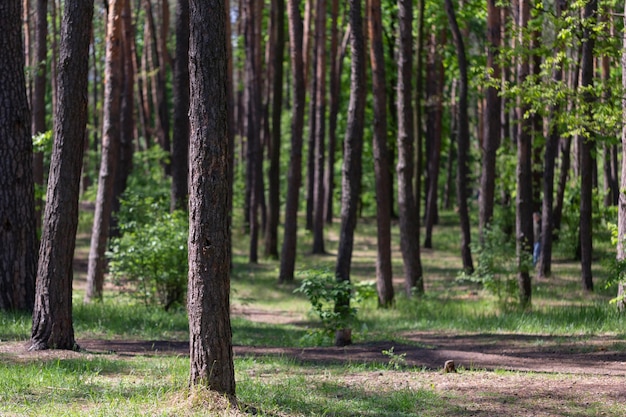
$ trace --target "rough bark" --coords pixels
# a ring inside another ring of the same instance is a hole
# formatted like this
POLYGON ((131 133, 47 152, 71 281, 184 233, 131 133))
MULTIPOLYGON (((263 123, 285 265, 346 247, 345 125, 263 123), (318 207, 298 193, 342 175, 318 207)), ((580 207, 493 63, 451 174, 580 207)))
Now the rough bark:
POLYGON ((299 9, 300 0, 288 0, 287 5, 289 33, 289 45, 294 98, 292 108, 291 133, 291 145, 287 184, 287 193, 285 205, 284 235, 281 256, 279 279, 279 283, 294 281, 294 275, 297 240, 297 214, 299 203, 299 195, 302 177, 302 150, 305 100, 305 89, 302 46, 303 32, 302 20, 299 9))
MULTIPOLYGON (((622 164, 619 192, 618 213, 618 228, 617 251, 616 258, 618 262, 624 262, 626 259, 626 164, 622 164)), ((624 298, 626 295, 626 283, 622 276, 618 284, 617 305, 618 310, 623 312, 626 307, 626 301, 624 298)), ((622 77, 622 88, 626 90, 626 32, 622 32, 622 46, 623 46, 621 59, 622 77)), ((622 127, 621 146, 622 144, 622 160, 626 162, 626 123, 622 127)), ((626 121, 626 96, 622 96, 622 116, 626 121)), ((624 22, 626 25, 626 3, 624 9, 624 22)))
POLYGON ((58 104, 55 115, 55 139, 53 147, 38 265, 36 293, 31 340, 31 351, 49 348, 62 349, 77 349, 72 322, 72 298, 73 258, 78 217, 78 205, 81 168, 84 148, 83 143, 87 119, 87 83, 89 46, 94 2, 87 0, 66 0, 62 23, 58 83, 58 104))
POLYGON ((36 262, 36 230, 33 173, 31 129, 24 71, 24 48, 21 35, 21 21, 22 5, 20 0, 13 0, 0 3, 0 25, 3 29, 3 34, 0 38, 0 279, 0 310, 21 310, 32 311, 34 298, 36 262))
POLYGON ((412 96, 412 65, 413 61, 412 50, 413 43, 412 30, 413 13, 411 0, 398 0, 399 23, 398 68, 397 93, 398 131, 397 141, 398 159, 396 168, 398 179, 398 205, 401 248, 404 266, 405 282, 405 293, 410 297, 414 292, 420 294, 424 291, 419 242, 419 213, 415 210, 416 205, 413 193, 413 172, 414 150, 412 96))
POLYGON ((112 208, 114 185, 119 152, 120 136, 121 95, 123 79, 122 68, 122 18, 121 14, 126 0, 110 0, 108 14, 105 65, 105 89, 103 122, 102 149, 97 193, 88 262, 87 284, 84 301, 89 302, 95 299, 102 299, 102 295, 106 262, 105 255, 109 233, 109 227, 112 208))
POLYGON ((189 0, 178 0, 176 10, 176 41, 174 67, 173 92, 173 103, 174 111, 171 166, 172 177, 171 200, 171 209, 186 209, 188 192, 188 157, 189 135, 189 77, 188 60, 189 38, 189 0))
MULTIPOLYGON (((341 224, 336 267, 335 272, 337 281, 350 281, 350 271, 354 241, 354 231, 356 226, 362 176, 362 162, 364 119, 366 86, 365 73, 365 43, 363 33, 363 21, 361 0, 350 0, 349 21, 350 19, 351 71, 350 98, 346 134, 344 140, 344 160, 342 170, 342 189, 341 224)), ((350 298, 336 300, 335 310, 342 315, 350 309, 350 298)), ((336 345, 343 346, 351 343, 351 339, 346 337, 350 332, 342 332, 343 337, 336 337, 336 345)))
POLYGON ((372 71, 373 107, 374 114, 373 145, 377 211, 377 249, 376 276, 378 299, 379 306, 389 306, 393 303, 394 295, 391 255, 391 202, 388 197, 388 191, 391 186, 391 177, 389 173, 387 138, 387 104, 385 76, 385 62, 384 58, 381 4, 380 0, 369 0, 370 15, 368 21, 370 42, 370 60, 372 71))
POLYGON ((456 49, 460 75, 457 111, 456 117, 458 126, 457 139, 457 167, 456 186, 457 202, 460 220, 461 234, 461 252, 464 270, 469 273, 473 272, 473 264, 470 246, 471 241, 469 211, 468 206, 468 194, 467 185, 469 181, 469 140, 468 99, 468 69, 463 38, 460 32, 451 0, 446 0, 445 4, 449 22, 452 30, 452 36, 456 49))
POLYGON ((190 336, 190 384, 205 386, 212 390, 231 396, 235 396, 235 386, 229 304, 231 251, 230 246, 229 170, 230 152, 228 133, 227 88, 227 56, 224 2, 219 0, 190 0, 190 38, 189 61, 190 83, 190 176, 189 215, 190 219, 188 305, 190 336))

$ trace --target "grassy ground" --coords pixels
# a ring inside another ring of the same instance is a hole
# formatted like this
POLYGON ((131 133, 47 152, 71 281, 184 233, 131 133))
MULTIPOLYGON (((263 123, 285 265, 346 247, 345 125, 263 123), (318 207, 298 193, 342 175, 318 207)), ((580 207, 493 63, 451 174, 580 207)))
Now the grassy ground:
MULTIPOLYGON (((0 416, 118 416, 264 415, 269 416, 584 416, 626 416, 623 375, 582 374, 563 372, 527 372, 462 368, 455 374, 442 374, 439 370, 415 366, 400 353, 389 352, 377 361, 346 360, 339 363, 303 361, 289 355, 236 355, 237 397, 243 411, 227 411, 225 399, 187 390, 188 360, 184 353, 122 354, 118 352, 27 352, 24 348, 30 332, 30 316, 0 312, 0 416)), ((361 345, 378 341, 393 341, 417 348, 430 348, 424 334, 477 336, 489 334, 497 348, 506 336, 526 337, 538 352, 567 349, 580 353, 610 350, 621 354, 626 352, 624 321, 607 301, 615 295, 615 287, 604 285, 609 272, 603 260, 612 257, 607 237, 596 236, 595 294, 586 294, 580 289, 578 264, 571 259, 565 246, 557 248, 553 278, 533 284, 533 308, 527 311, 517 310, 506 297, 497 297, 473 284, 456 280, 461 265, 458 246, 459 236, 452 213, 444 213, 434 236, 434 249, 423 252, 426 289, 425 297, 408 299, 402 292, 402 266, 398 248, 394 247, 394 268, 397 299, 394 309, 378 310, 375 299, 369 299, 358 305, 360 324, 354 331, 354 341, 361 345), (610 338, 611 343, 592 348, 600 338, 610 338)), ((304 350, 318 344, 330 344, 314 333, 319 323, 309 312, 309 305, 302 295, 292 293, 302 277, 293 285, 276 286, 279 263, 266 260, 257 265, 248 265, 246 255, 247 239, 235 232, 232 284, 233 335, 236 346, 295 348, 304 350)), ((184 309, 166 312, 143 306, 111 288, 102 303, 82 304, 81 274, 78 270, 74 300, 74 321, 77 340, 96 339, 139 341, 165 340, 184 341, 189 337, 184 309)), ((359 223, 353 266, 354 281, 374 282, 375 226, 373 220, 359 223)), ((338 224, 327 230, 327 256, 309 256, 310 236, 303 231, 297 265, 300 271, 332 270, 335 258, 338 224)), ((88 239, 79 240, 79 253, 84 254, 88 239)), ((625 363, 608 363, 608 367, 623 368, 625 363)))

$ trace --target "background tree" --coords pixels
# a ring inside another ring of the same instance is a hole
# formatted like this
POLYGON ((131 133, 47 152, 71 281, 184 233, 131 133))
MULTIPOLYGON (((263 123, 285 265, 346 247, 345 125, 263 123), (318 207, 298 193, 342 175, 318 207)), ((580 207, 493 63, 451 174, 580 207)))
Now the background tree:
MULTIPOLYGON (((344 159, 342 169, 342 189, 341 224, 338 253, 335 273, 337 281, 350 281, 350 273, 354 240, 354 232, 357 220, 357 210, 360 198, 360 192, 362 176, 362 162, 364 119, 366 90, 365 67, 365 46, 361 5, 361 0, 350 0, 349 4, 351 58, 351 76, 350 101, 348 111, 348 121, 346 133, 344 140, 344 159)), ((351 332, 346 329, 337 329, 334 345, 341 346, 351 344, 351 332)), ((335 309, 338 313, 345 314, 350 308, 350 301, 349 297, 345 299, 337 299, 335 309)))
MULTIPOLYGON (((624 262, 626 259, 626 170, 626 164, 622 163, 619 192, 618 215, 618 228, 617 251, 616 258, 618 262, 624 262)), ((621 58, 622 80, 622 88, 626 91, 626 31, 622 33, 622 54, 621 58)), ((623 311, 626 307, 626 301, 624 298, 626 295, 626 284, 622 278, 618 284, 617 304, 619 311, 623 311)), ((626 123, 622 123, 622 135, 621 139, 622 145, 622 161, 626 161, 626 123)), ((626 96, 622 96, 621 102, 622 108, 622 118, 626 121, 626 96)), ((624 24, 626 27, 626 2, 624 8, 624 24)))
POLYGON ((385 59, 383 45, 383 34, 381 8, 381 0, 369 0, 369 17, 368 21, 370 42, 370 60, 372 72, 373 106, 374 116, 373 145, 376 192, 377 244, 377 255, 376 268, 378 301, 380 306, 388 306, 392 304, 394 295, 391 255, 391 201, 388 197, 388 191, 391 187, 391 178, 389 170, 387 139, 387 107, 385 65, 385 59))
POLYGON ((399 27, 397 97, 398 127, 397 145, 398 151, 397 171, 398 181, 398 203, 401 249, 403 258, 405 279, 405 290, 407 295, 411 296, 413 292, 422 293, 424 289, 419 243, 419 213, 415 210, 416 205, 413 193, 413 168, 414 152, 412 94, 412 66, 413 62, 412 53, 413 42, 412 29, 413 17, 412 4, 411 0, 398 0, 399 27))
POLYGON ((103 129, 99 178, 88 264, 87 285, 84 300, 88 302, 95 298, 101 300, 103 288, 106 262, 105 255, 109 234, 109 227, 112 210, 113 197, 120 143, 121 99, 122 85, 124 81, 122 67, 122 29, 123 21, 121 16, 125 0, 110 0, 108 12, 105 69, 105 88, 103 129))
POLYGON ((303 27, 301 15, 299 10, 300 0, 287 0, 288 21, 289 29, 290 64, 291 64, 293 97, 291 127, 291 146, 287 182, 287 192, 285 206, 284 235, 281 256, 279 279, 280 283, 293 281, 295 265, 297 240, 297 217, 299 202, 299 196, 302 177, 302 154, 305 96, 305 85, 302 42, 303 38, 303 27))
POLYGON ((65 349, 77 349, 72 322, 72 264, 78 220, 78 205, 80 177, 84 147, 83 143, 87 118, 87 82, 89 47, 94 2, 87 0, 65 0, 62 24, 60 60, 58 87, 58 104, 55 115, 55 133, 46 201, 37 275, 36 292, 30 350, 39 350, 48 348, 65 349))
POLYGON ((0 3, 0 26, 4 32, 0 40, 0 283, 0 310, 32 310, 34 301, 35 275, 37 258, 36 253, 36 233, 33 170, 33 151, 30 133, 30 114, 28 106, 24 68, 25 63, 21 21, 22 4, 20 0, 11 0, 0 3))
POLYGON ((227 80, 226 12, 222 0, 190 0, 190 41, 189 60, 190 82, 190 119, 191 135, 190 139, 189 252, 188 308, 190 337, 190 385, 204 385, 212 390, 231 396, 235 396, 235 385, 229 303, 231 250, 230 246, 229 165, 230 153, 228 133, 227 80))

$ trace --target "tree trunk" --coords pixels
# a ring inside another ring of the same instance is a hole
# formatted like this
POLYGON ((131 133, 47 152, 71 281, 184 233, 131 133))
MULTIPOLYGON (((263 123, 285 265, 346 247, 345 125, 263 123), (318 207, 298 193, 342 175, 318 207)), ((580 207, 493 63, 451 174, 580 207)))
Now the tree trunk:
MULTIPOLYGON (((31 104, 32 112, 32 122, 31 135, 43 134, 46 130, 46 102, 45 97, 46 93, 47 57, 48 48, 47 39, 47 14, 48 0, 37 0, 36 4, 35 31, 35 72, 33 86, 33 91, 31 104)), ((43 188, 44 182, 44 157, 43 152, 35 152, 33 159, 33 175, 34 183, 43 188)), ((37 196, 35 203, 35 212, 36 226, 37 230, 41 230, 41 218, 43 203, 41 196, 37 196)))
POLYGON ((329 54, 330 54, 330 90, 328 142, 328 155, 324 181, 325 187, 324 216, 327 224, 331 224, 333 220, 334 185, 335 187, 334 175, 335 155, 337 139, 337 121, 341 96, 341 65, 340 60, 343 58, 339 55, 338 36, 338 14, 339 4, 338 0, 331 0, 331 42, 329 54))
POLYGON ((24 70, 24 51, 21 35, 21 17, 22 7, 21 0, 13 0, 0 3, 0 27, 4 28, 0 48, 0 226, 0 305, 0 310, 21 310, 32 311, 35 293, 36 249, 36 227, 34 194, 31 128, 24 70))
POLYGON ((307 173, 306 190, 306 230, 313 230, 314 216, 315 172, 315 145, 316 119, 317 81, 317 77, 310 77, 310 69, 317 66, 317 53, 311 54, 311 36, 314 4, 314 0, 306 0, 304 24, 303 47, 303 61, 305 76, 305 85, 309 92, 310 96, 309 100, 308 127, 307 173), (310 60, 313 61, 311 66, 310 60))
MULTIPOLYGON (((497 88, 492 85, 486 88, 485 101, 486 112, 485 110, 484 135, 484 141, 482 145, 482 167, 479 200, 479 229, 482 242, 484 235, 484 229, 492 222, 494 208, 495 194, 496 164, 496 156, 501 140, 502 125, 501 120, 502 102, 497 88)), ((487 70, 492 81, 500 82, 501 72, 499 61, 499 50, 501 43, 501 32, 502 28, 501 17, 501 11, 494 0, 487 0, 487 70)))
MULTIPOLYGON (((592 267, 592 230, 593 166, 595 147, 595 138, 593 133, 586 128, 579 140, 581 187, 580 204, 580 233, 582 281, 583 290, 593 291, 592 267)), ((597 0, 591 0, 584 6, 583 19, 588 23, 584 26, 583 35, 581 65, 581 85, 582 89, 593 87, 594 58, 593 53, 595 41, 592 30, 596 20, 597 0)), ((588 106, 592 106, 595 100, 590 90, 583 90, 583 100, 588 106)), ((593 118, 589 109, 588 119, 593 118)))
POLYGON ((288 172, 287 193, 285 205, 284 235, 281 256, 279 283, 290 282, 294 281, 294 275, 297 241, 297 215, 299 203, 299 195, 302 177, 302 154, 305 96, 305 89, 302 46, 303 33, 302 20, 299 9, 300 0, 287 0, 287 6, 289 30, 289 37, 290 55, 293 86, 293 95, 294 99, 292 108, 291 131, 291 146, 288 172))
POLYGON ((105 65, 105 87, 102 148, 98 187, 88 263, 87 284, 84 302, 91 302, 94 298, 102 300, 102 295, 106 263, 105 254, 109 233, 109 226, 112 208, 114 185, 119 154, 121 93, 123 80, 122 71, 122 21, 121 14, 126 0, 110 0, 108 14, 105 65))
MULTIPOLYGON (((337 281, 350 281, 350 271, 354 241, 354 232, 357 220, 357 212, 360 196, 360 189, 362 177, 362 162, 364 119, 366 88, 365 69, 365 47, 361 0, 349 0, 350 7, 349 16, 351 31, 351 73, 350 98, 346 133, 344 141, 344 159, 342 171, 342 195, 341 224, 337 260, 335 273, 337 281)), ((340 297, 336 300, 335 311, 340 314, 346 315, 350 308, 350 299, 340 297)), ((336 345, 341 346, 351 344, 351 339, 344 337, 349 334, 344 332, 342 337, 336 337, 336 345)), ((345 329, 339 329, 341 333, 345 329)))
POLYGON ((312 252, 315 254, 325 254, 324 235, 324 171, 325 149, 326 92, 326 0, 317 0, 316 15, 315 40, 315 53, 316 57, 315 70, 316 87, 315 90, 315 149, 314 162, 315 160, 313 219, 313 245, 312 252))
POLYGON ((385 60, 383 46, 383 38, 381 4, 380 0, 369 0, 370 15, 368 21, 369 26, 370 48, 370 61, 372 69, 373 106, 374 116, 373 145, 377 210, 377 251, 376 276, 378 299, 379 306, 387 307, 392 305, 394 297, 391 251, 391 202, 388 198, 388 191, 391 186, 391 177, 389 173, 389 166, 387 140, 387 114, 385 70, 385 60))
MULTIPOLYGON (((626 164, 622 163, 620 184, 619 191, 618 216, 618 228, 617 251, 616 261, 623 263, 626 259, 626 164)), ((623 276, 618 284, 617 305, 619 311, 623 312, 626 307, 626 283, 623 276)), ((622 88, 626 91, 626 32, 622 32, 622 54, 621 58, 622 80, 622 88)), ((622 161, 626 161, 626 124, 623 124, 621 141, 622 143, 622 161)), ((622 103, 622 116, 626 121, 626 96, 622 96, 621 105, 622 103)), ((626 3, 624 9, 624 24, 626 24, 626 3)))
POLYGON ((190 385, 200 385, 233 398, 235 394, 235 386, 229 304, 231 251, 230 244, 229 170, 230 152, 228 133, 227 87, 227 55, 224 2, 216 0, 205 1, 190 0, 190 38, 189 61, 190 83, 190 181, 189 210, 190 214, 188 308, 190 335, 190 385))
POLYGON ((471 241, 469 211, 468 206, 468 194, 467 185, 469 181, 469 123, 467 111, 468 111, 468 91, 467 64, 465 51, 465 47, 462 35, 459 29, 451 0, 446 0, 446 9, 452 32, 453 39, 457 52, 457 57, 460 75, 459 86, 459 101, 457 107, 457 122, 458 126, 457 141, 457 149, 458 161, 456 182, 457 200, 460 220, 461 232, 461 252, 464 270, 469 273, 474 271, 470 246, 471 241))
POLYGON ((72 287, 73 269, 72 265, 78 219, 78 204, 84 135, 87 119, 87 84, 89 47, 93 12, 93 2, 85 0, 66 0, 62 24, 58 95, 58 106, 55 115, 55 137, 52 156, 38 266, 36 292, 30 350, 39 350, 48 348, 61 349, 77 349, 72 322, 72 287))
POLYGON ((188 67, 189 31, 189 0, 178 0, 176 11, 176 47, 175 51, 173 89, 174 124, 172 146, 172 165, 171 209, 186 209, 188 192, 188 157, 189 135, 189 71, 188 67))
POLYGON ((412 95, 412 85, 411 80, 413 72, 412 67, 413 62, 412 53, 413 40, 412 33, 413 10, 411 0, 398 0, 399 26, 397 98, 398 124, 398 160, 397 164, 398 186, 398 202, 401 248, 403 258, 405 278, 405 292, 410 297, 414 292, 421 294, 424 290, 419 241, 419 213, 417 213, 412 181, 414 154, 412 95))
POLYGON ((280 161, 281 139, 281 121, 283 101, 283 70, 285 35, 284 25, 285 5, 285 0, 274 0, 275 4, 272 8, 272 19, 271 28, 274 33, 275 41, 273 58, 272 99, 271 138, 269 149, 270 156, 269 179, 268 219, 265 240, 265 256, 276 259, 278 258, 278 229, 280 213, 280 161))

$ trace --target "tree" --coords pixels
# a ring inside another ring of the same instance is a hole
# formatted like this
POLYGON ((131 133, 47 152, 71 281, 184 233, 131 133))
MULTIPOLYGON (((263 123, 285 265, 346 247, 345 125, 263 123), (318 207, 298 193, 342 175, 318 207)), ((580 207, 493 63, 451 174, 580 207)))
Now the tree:
MULTIPOLYGON (((341 224, 338 253, 335 273, 337 281, 350 281, 350 271, 354 241, 354 230, 356 226, 362 176, 362 162, 364 119, 366 87, 365 72, 365 43, 363 33, 363 21, 361 9, 361 0, 349 0, 350 12, 349 10, 351 49, 351 72, 350 99, 348 111, 348 121, 344 144, 344 160, 342 170, 342 189, 341 224)), ((337 329, 335 341, 336 346, 343 346, 351 344, 351 333, 345 329, 337 329)), ((349 296, 344 299, 336 300, 335 310, 342 315, 349 310, 349 296)))
MULTIPOLYGON (((581 187, 580 204, 580 233, 582 281, 583 290, 593 291, 592 267, 592 211, 593 185, 592 181, 595 141, 591 129, 585 129, 584 133, 580 135, 579 143, 581 187)), ((594 100, 592 89, 593 85, 594 59, 593 51, 595 43, 593 29, 593 23, 596 19, 597 5, 597 0, 591 0, 585 4, 583 12, 583 20, 587 22, 583 27, 582 54, 581 59, 581 86, 584 102, 587 106, 587 118, 592 119, 592 107, 594 100)))
MULTIPOLYGON (((482 239, 484 229, 491 221, 493 216, 496 172, 496 156, 501 140, 501 119, 502 101, 495 85, 488 85, 486 89, 485 104, 484 140, 482 146, 482 168, 480 184, 479 215, 480 231, 482 239)), ((494 0, 487 0, 487 64, 488 78, 494 82, 500 82, 501 72, 499 61, 499 50, 501 42, 501 11, 494 0)))
POLYGON ((313 232, 313 247, 312 252, 315 254, 325 254, 324 235, 324 171, 325 149, 326 91, 326 22, 326 0, 317 0, 316 9, 315 42, 315 78, 316 82, 315 95, 315 127, 314 131, 315 137, 314 171, 313 232))
POLYGON ((12 0, 0 3, 0 26, 4 32, 0 40, 0 310, 32 310, 34 301, 35 277, 37 259, 36 252, 36 230, 33 173, 33 152, 30 131, 30 115, 28 106, 24 68, 25 63, 21 21, 22 4, 20 0, 12 0))
POLYGON ((235 396, 235 386, 229 304, 231 251, 230 247, 229 164, 231 151, 228 137, 226 15, 223 0, 190 0, 190 38, 189 61, 190 83, 190 135, 189 252, 188 309, 190 334, 190 384, 205 386, 212 390, 231 396, 235 396))
POLYGON ((285 207, 284 234, 281 256, 279 279, 280 283, 293 281, 295 265, 297 238, 297 214, 299 203, 299 195, 302 178, 302 153, 305 99, 305 84, 303 60, 303 24, 299 9, 300 0, 288 0, 287 4, 289 32, 289 41, 293 87, 293 98, 291 128, 291 146, 288 172, 287 193, 285 207))
POLYGON ((459 100, 456 108, 457 112, 456 116, 458 128, 457 139, 457 155, 458 161, 456 182, 457 200, 462 237, 461 246, 461 252, 464 270, 468 273, 474 272, 470 245, 471 241, 469 212, 467 198, 468 200, 468 192, 467 187, 469 179, 469 168, 468 164, 469 152, 469 131, 468 108, 468 68, 463 38, 459 28, 453 6, 451 0, 446 0, 445 4, 448 17, 456 50, 460 75, 459 86, 459 100))
POLYGON ((275 0, 272 9, 272 17, 271 28, 275 40, 272 66, 273 70, 272 85, 272 103, 271 134, 269 150, 270 157, 269 178, 268 219, 265 239, 265 256, 274 258, 278 258, 278 231, 280 208, 280 158, 281 136, 281 125, 283 85, 283 69, 285 36, 284 31, 285 0, 275 0))
POLYGON ((87 119, 87 80, 89 48, 93 10, 93 2, 86 0, 65 0, 62 26, 58 80, 58 104, 55 115, 54 141, 47 192, 37 274, 36 294, 30 350, 39 350, 48 348, 65 349, 77 349, 72 322, 72 264, 78 220, 78 204, 80 177, 84 148, 83 144, 87 119))
POLYGON ((120 142, 121 96, 123 82, 122 61, 122 21, 121 14, 126 0, 110 0, 108 12, 105 66, 105 87, 103 129, 99 178, 88 263, 87 286, 84 301, 89 303, 93 298, 102 299, 102 295, 106 263, 105 254, 109 233, 109 227, 112 210, 113 197, 120 142))
MULTIPOLYGON (((619 192, 618 209, 618 228, 617 251, 617 262, 624 262, 626 259, 626 169, 626 164, 622 164, 619 192)), ((622 32, 622 54, 621 58, 622 80, 622 86, 626 91, 626 32, 622 32)), ((618 285, 618 301, 617 305, 619 310, 623 312, 626 307, 626 284, 622 278, 618 285)), ((622 145, 622 160, 626 162, 626 124, 622 124, 622 135, 621 139, 622 145)), ((622 117, 626 121, 626 96, 622 96, 622 117)), ((626 26, 626 3, 624 9, 624 23, 626 26)))
POLYGON ((377 254, 376 269, 378 300, 379 306, 391 306, 394 296, 391 254, 391 201, 388 197, 388 191, 391 187, 391 177, 389 171, 389 166, 387 140, 387 105, 384 51, 383 51, 381 4, 380 0, 369 0, 370 15, 368 21, 369 26, 370 48, 370 61, 372 69, 373 106, 374 114, 373 145, 376 190, 377 226, 377 254))
POLYGON ((398 69, 397 93, 398 131, 397 141, 398 159, 396 168, 398 179, 398 202, 401 249, 403 258, 405 278, 405 289, 407 296, 411 296, 413 292, 423 293, 424 289, 419 244, 419 213, 417 213, 412 181, 414 152, 412 96, 412 49, 413 45, 412 26, 413 17, 412 4, 411 0, 398 0, 399 22, 398 69))
POLYGON ((189 0, 178 0, 176 11, 176 47, 175 51, 173 89, 174 125, 172 145, 172 173, 171 210, 178 208, 187 209, 188 181, 188 156, 189 134, 189 73, 188 64, 189 34, 189 0))

